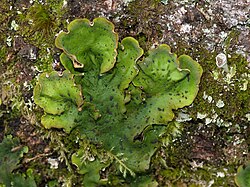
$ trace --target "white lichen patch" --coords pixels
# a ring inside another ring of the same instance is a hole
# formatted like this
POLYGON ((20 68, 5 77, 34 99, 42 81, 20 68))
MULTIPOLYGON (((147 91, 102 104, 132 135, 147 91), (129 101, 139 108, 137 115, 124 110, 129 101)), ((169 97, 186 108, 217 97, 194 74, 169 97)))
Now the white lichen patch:
POLYGON ((192 119, 189 114, 188 114, 181 112, 178 114, 178 116, 176 120, 178 122, 183 122, 192 120, 192 119))
POLYGON ((16 31, 18 30, 19 26, 16 22, 15 20, 12 20, 10 29, 16 31))
POLYGON ((197 113, 197 118, 199 117, 199 119, 205 119, 205 125, 208 125, 212 123, 212 124, 216 124, 216 126, 221 127, 229 127, 233 125, 233 123, 231 122, 229 122, 220 117, 219 116, 213 108, 211 112, 212 113, 205 115, 207 114, 199 114, 199 116, 198 115, 197 113))
POLYGON ((28 89, 26 90, 31 90, 33 88, 32 84, 29 84, 26 80, 23 84, 24 88, 28 89))
POLYGON ((181 24, 180 31, 182 33, 189 33, 191 31, 192 27, 192 25, 188 24, 183 24, 182 26, 181 24))
POLYGON ((208 102, 208 103, 212 103, 213 99, 212 96, 208 96, 208 100, 207 98, 208 102))
POLYGON ((29 54, 29 59, 32 60, 36 60, 37 56, 37 54, 32 47, 31 49, 30 47, 29 54))
POLYGON ((212 113, 213 113, 212 117, 214 123, 215 122, 218 116, 217 112, 216 114, 213 108, 212 113))
POLYGON ((227 63, 227 56, 223 53, 221 53, 217 55, 216 58, 216 64, 218 68, 222 68, 225 72, 229 72, 229 71, 227 63))
POLYGON ((218 80, 219 76, 219 72, 217 70, 213 70, 215 71, 212 71, 212 75, 214 79, 214 80, 218 80))
POLYGON ((6 42, 7 46, 11 47, 12 45, 12 37, 10 36, 8 36, 6 40, 6 42))
POLYGON ((134 0, 123 0, 124 5, 126 6, 131 2, 134 0))
POLYGON ((233 125, 232 122, 224 121, 223 124, 224 127, 229 127, 233 125))
POLYGON ((53 169, 58 169, 58 165, 59 165, 58 159, 48 158, 47 160, 50 165, 50 168, 53 169))
POLYGON ((67 0, 63 0, 63 3, 62 8, 65 8, 66 7, 68 3, 67 0))
POLYGON ((191 167, 192 165, 192 169, 196 170, 198 168, 203 168, 203 162, 199 162, 194 161, 190 162, 191 167))
POLYGON ((219 35, 220 37, 220 38, 224 40, 228 35, 226 32, 222 31, 222 33, 221 31, 219 35))
POLYGON ((245 73, 243 74, 242 75, 240 81, 243 82, 241 86, 240 84, 240 90, 245 91, 247 90, 249 81, 250 79, 250 74, 245 73))
POLYGON ((203 114, 198 112, 197 115, 197 119, 203 119, 208 116, 206 115, 208 114, 203 114))
POLYGON ((42 73, 41 69, 40 71, 39 68, 36 66, 31 66, 31 70, 35 72, 42 73))
POLYGON ((213 99, 212 96, 207 95, 205 91, 203 93, 203 99, 208 101, 208 103, 212 103, 213 99))
POLYGON ((224 126, 224 120, 220 118, 219 117, 216 121, 216 125, 219 127, 220 127, 224 126))
POLYGON ((227 62, 227 58, 225 54, 223 53, 219 53, 216 57, 216 63, 217 67, 222 68, 224 64, 225 65, 227 62))
POLYGON ((225 173, 223 172, 217 172, 216 176, 222 178, 226 177, 225 176, 225 173))
POLYGON ((232 78, 235 76, 236 72, 236 65, 235 64, 231 67, 230 68, 230 69, 228 73, 227 73, 225 78, 224 79, 224 80, 228 85, 232 83, 233 83, 234 80, 232 78))
POLYGON ((161 0, 161 4, 162 2, 165 6, 166 5, 168 4, 168 0, 161 0))
POLYGON ((216 104, 216 107, 221 108, 223 108, 225 106, 224 102, 220 99, 219 99, 216 104))
POLYGON ((244 80, 244 81, 241 87, 240 86, 240 90, 245 91, 247 90, 248 84, 248 80, 244 80))
POLYGON ((215 182, 213 178, 211 181, 210 180, 207 186, 209 187, 213 186, 214 182, 215 182))
POLYGON ((205 118, 205 125, 207 125, 211 123, 212 121, 212 119, 210 118, 205 118))
POLYGON ((244 116, 246 117, 249 122, 250 120, 250 113, 248 113, 244 116))
POLYGON ((233 146, 240 145, 243 141, 244 143, 245 139, 238 136, 235 136, 234 143, 233 141, 233 146))

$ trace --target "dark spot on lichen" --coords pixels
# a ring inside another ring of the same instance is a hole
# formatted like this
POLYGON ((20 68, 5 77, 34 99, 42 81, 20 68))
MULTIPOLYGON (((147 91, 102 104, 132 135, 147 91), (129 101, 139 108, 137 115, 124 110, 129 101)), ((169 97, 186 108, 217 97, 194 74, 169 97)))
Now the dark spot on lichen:
POLYGON ((144 140, 144 135, 143 130, 142 132, 138 134, 138 133, 134 136, 133 141, 134 142, 137 140, 141 142, 144 140))
POLYGON ((111 115, 113 114, 111 110, 108 108, 107 107, 107 112, 110 116, 111 115))
POLYGON ((157 111, 164 111, 164 108, 159 108, 160 107, 156 108, 159 110, 157 111))

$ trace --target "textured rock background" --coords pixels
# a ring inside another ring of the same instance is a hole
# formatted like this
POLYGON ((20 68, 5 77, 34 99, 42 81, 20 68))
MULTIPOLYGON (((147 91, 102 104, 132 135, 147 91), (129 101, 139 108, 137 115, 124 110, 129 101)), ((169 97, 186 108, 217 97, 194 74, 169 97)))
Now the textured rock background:
MULTIPOLYGON (((25 171, 29 168, 33 169, 34 174, 38 180, 38 184, 43 186, 50 181, 57 180, 59 186, 69 182, 78 184, 81 177, 72 174, 68 161, 72 152, 70 151, 72 144, 63 132, 48 132, 41 127, 38 120, 43 112, 33 104, 32 91, 36 81, 36 76, 43 71, 54 69, 59 71, 63 69, 59 61, 60 50, 56 49, 54 43, 55 35, 66 27, 69 22, 76 18, 86 18, 91 19, 102 16, 113 22, 120 39, 129 36, 134 36, 145 50, 163 43, 168 44, 177 55, 186 53, 202 65, 204 72, 198 96, 192 106, 176 112, 176 133, 171 132, 166 143, 157 153, 152 160, 152 169, 150 175, 162 186, 186 186, 190 185, 201 186, 235 186, 234 177, 239 166, 249 161, 250 131, 249 123, 250 119, 249 107, 250 103, 249 81, 250 77, 250 0, 140 0, 46 0, 36 1, 22 0, 18 1, 4 0, 0 2, 0 127, 0 142, 6 134, 11 134, 21 140, 21 145, 26 145, 30 148, 21 163, 19 172, 25 171), (226 54, 229 72, 224 71, 216 66, 216 56, 220 53, 226 54), (52 159, 56 159, 59 163, 60 170, 51 170, 48 161, 52 159), (41 20, 41 14, 46 16, 41 20)), ((104 180, 109 176, 113 180, 118 179, 112 176, 112 167, 101 173, 104 180)))

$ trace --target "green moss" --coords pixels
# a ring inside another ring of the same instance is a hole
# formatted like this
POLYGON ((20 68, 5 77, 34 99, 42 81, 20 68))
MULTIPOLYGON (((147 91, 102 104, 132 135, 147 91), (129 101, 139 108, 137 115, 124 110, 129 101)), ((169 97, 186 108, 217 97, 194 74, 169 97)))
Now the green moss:
MULTIPOLYGON (((151 47, 154 42, 161 38, 163 34, 162 29, 162 28, 158 23, 161 19, 159 15, 164 14, 162 13, 166 10, 160 1, 161 0, 147 0, 143 1, 133 1, 129 3, 127 8, 126 10, 130 16, 129 15, 129 19, 123 19, 122 22, 122 27, 125 27, 125 29, 128 33, 125 33, 131 35, 131 33, 135 33, 133 35, 139 42, 142 48, 146 51, 151 47), (129 33, 130 30, 133 32, 129 33)), ((122 34, 124 33, 120 33, 121 37, 126 37, 122 34)))
POLYGON ((232 48, 236 48, 237 46, 234 45, 237 44, 238 38, 239 34, 240 36, 240 31, 239 31, 235 29, 231 31, 230 32, 227 37, 224 41, 223 44, 223 48, 224 46, 225 51, 230 52, 232 48))
MULTIPOLYGON (((62 23, 60 19, 65 12, 64 8, 63 7, 63 2, 59 0, 60 1, 52 1, 47 0, 44 4, 36 3, 30 7, 26 16, 26 21, 30 22, 31 21, 32 21, 31 26, 28 31, 32 31, 31 34, 35 34, 41 38, 46 39, 54 34, 55 30, 56 32, 61 23, 62 23)), ((45 43, 48 43, 48 39, 47 42, 45 43)))
POLYGON ((195 102, 196 104, 194 108, 194 112, 200 112, 208 114, 211 114, 211 111, 215 110, 216 113, 225 120, 229 120, 230 122, 233 118, 235 122, 240 124, 241 120, 247 112, 247 109, 249 105, 248 94, 250 93, 246 90, 242 90, 244 82, 247 78, 247 72, 246 67, 248 63, 246 59, 242 56, 237 54, 231 54, 231 58, 228 59, 229 68, 235 69, 236 73, 233 77, 229 79, 229 74, 227 74, 220 69, 215 65, 215 54, 209 59, 205 58, 204 61, 206 64, 204 67, 204 72, 202 81, 201 86, 201 90, 195 102), (216 103, 221 99, 226 105, 222 108, 216 107, 216 103), (204 93, 209 96, 211 96, 213 101, 209 104, 208 100, 204 99, 204 93), (211 70, 218 72, 218 76, 216 80, 211 70), (246 77, 243 76, 245 73, 246 77))
POLYGON ((33 29, 37 32, 43 32, 41 33, 45 36, 51 33, 53 28, 54 28, 55 24, 50 12, 49 11, 49 7, 46 5, 39 4, 35 4, 30 8, 28 18, 32 20, 33 22, 33 29))
MULTIPOLYGON (((0 49, 0 57, 1 59, 5 59, 7 55, 7 50, 5 46, 2 46, 0 49)), ((0 67, 4 67, 4 63, 6 63, 4 61, 0 61, 0 67)))
MULTIPOLYGON (((208 186, 212 181, 214 186, 234 186, 234 181, 235 165, 227 164, 222 162, 217 164, 213 163, 208 160, 196 159, 190 159, 192 152, 192 145, 186 144, 183 136, 179 136, 169 143, 167 147, 163 148, 153 157, 152 162, 152 166, 155 171, 154 173, 158 180, 160 186, 177 186, 181 185, 194 186, 208 186)), ((193 134, 188 131, 189 134, 185 136, 192 136, 193 134)), ((181 134, 185 134, 186 129, 185 131, 181 134)), ((202 155, 205 153, 199 153, 202 155)), ((187 127, 186 123, 185 130, 187 127)), ((199 147, 196 148, 199 149, 199 147)))

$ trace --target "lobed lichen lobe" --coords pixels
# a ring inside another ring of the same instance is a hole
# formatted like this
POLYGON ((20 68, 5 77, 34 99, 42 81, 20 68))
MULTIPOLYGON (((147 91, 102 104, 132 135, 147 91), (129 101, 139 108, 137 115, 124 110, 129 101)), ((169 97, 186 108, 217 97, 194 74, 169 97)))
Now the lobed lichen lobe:
MULTIPOLYGON (((131 37, 126 37, 118 45, 118 37, 112 24, 104 18, 95 18, 92 25, 87 19, 78 19, 70 23, 68 27, 68 33, 63 32, 59 34, 56 40, 56 46, 63 50, 61 57, 65 66, 71 73, 62 72, 67 74, 57 78, 53 76, 46 77, 45 73, 41 75, 40 81, 34 90, 34 94, 35 102, 44 108, 45 114, 42 118, 42 124, 47 128, 62 128, 68 133, 75 127, 92 141, 97 143, 101 143, 106 150, 112 150, 112 154, 117 154, 122 153, 126 159, 125 163, 132 171, 143 172, 149 168, 150 159, 157 147, 159 135, 163 133, 167 123, 173 119, 174 115, 172 110, 184 107, 191 104, 197 93, 202 70, 201 66, 196 62, 186 55, 178 57, 174 54, 172 54, 168 45, 160 45, 158 48, 150 50, 148 55, 141 60, 138 59, 144 54, 137 41, 131 37), (79 76, 77 72, 81 73, 75 65, 75 61, 83 66, 81 70, 84 74, 79 76), (74 82, 73 78, 75 73, 75 82, 81 86, 81 91, 79 86, 73 86, 74 82), (53 111, 53 107, 59 107, 53 111), (77 110, 80 106, 82 110, 77 110), (44 105, 50 108, 43 107, 44 105), (65 85, 61 87, 58 85, 65 85)), ((50 74, 56 76, 56 71, 50 74)))

